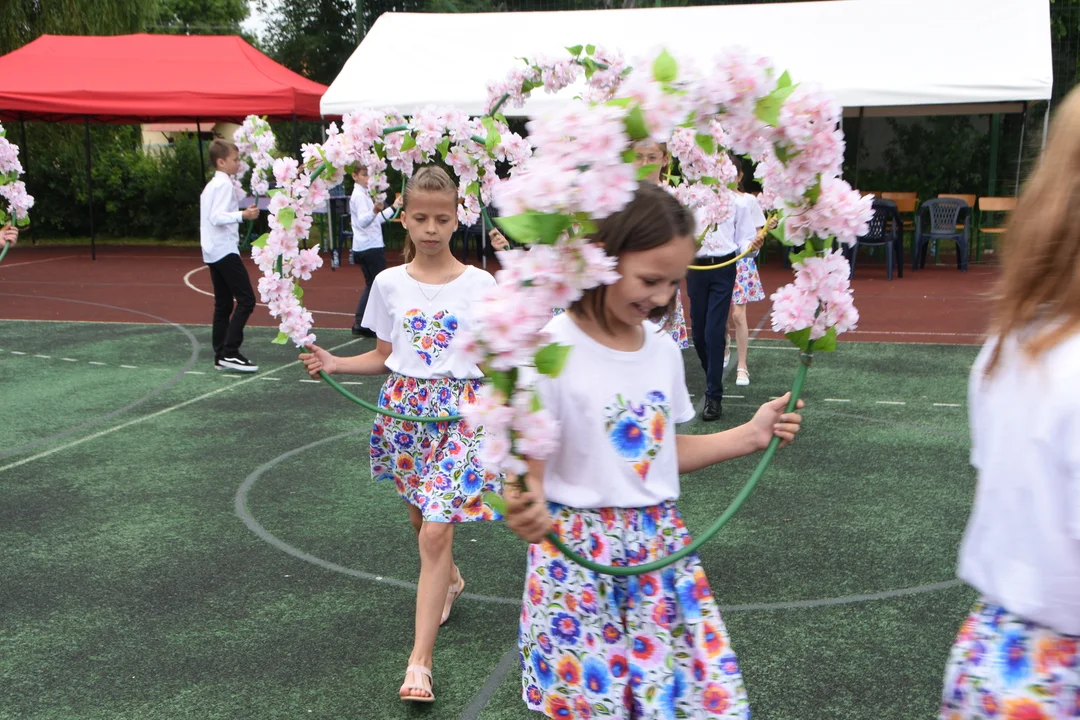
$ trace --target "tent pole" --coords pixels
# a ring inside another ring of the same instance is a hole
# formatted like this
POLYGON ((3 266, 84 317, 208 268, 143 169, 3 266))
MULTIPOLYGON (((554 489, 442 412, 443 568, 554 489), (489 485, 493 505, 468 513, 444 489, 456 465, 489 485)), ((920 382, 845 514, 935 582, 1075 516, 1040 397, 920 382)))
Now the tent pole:
POLYGON ((92 170, 91 147, 91 140, 88 116, 84 116, 84 127, 85 153, 87 173, 88 207, 89 214, 90 232, 91 250, 92 260, 96 260, 96 249, 94 225, 93 206, 92 170))
POLYGON ((988 196, 995 196, 997 173, 999 144, 1000 138, 1000 127, 1001 119, 1000 114, 994 113, 991 118, 990 137, 990 161, 988 191, 988 196))
POLYGON ((21 149, 23 157, 23 162, 22 162, 24 173, 29 174, 29 158, 28 145, 26 131, 25 117, 20 114, 21 149))
POLYGON ((1042 137, 1041 140, 1041 151, 1044 152, 1046 145, 1051 112, 1051 101, 1048 101, 1046 112, 1044 117, 1042 137))
POLYGON ((297 117, 295 113, 292 114, 292 131, 295 150, 295 158, 301 158, 300 142, 298 134, 297 117))
POLYGON ((859 189, 859 180, 861 140, 865 110, 865 107, 860 107, 856 128, 855 137, 854 180, 853 187, 859 189))
POLYGON ((1023 112, 1017 163, 1016 176, 1013 195, 1018 197, 1020 190, 1020 181, 1025 138, 1026 125, 1028 117, 1028 103, 1025 101, 1023 112))
POLYGON ((196 117, 196 131, 198 143, 201 176, 200 179, 200 184, 206 183, 206 171, 202 140, 201 135, 201 125, 199 119, 196 117))

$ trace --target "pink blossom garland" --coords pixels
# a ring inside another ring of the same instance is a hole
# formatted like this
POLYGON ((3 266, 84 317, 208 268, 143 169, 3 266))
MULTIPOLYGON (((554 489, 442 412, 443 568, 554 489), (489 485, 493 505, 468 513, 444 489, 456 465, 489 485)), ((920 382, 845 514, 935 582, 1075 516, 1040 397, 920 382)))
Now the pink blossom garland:
POLYGON ((276 148, 276 139, 269 124, 264 118, 254 115, 247 117, 242 125, 235 131, 233 139, 238 148, 241 159, 241 167, 238 176, 243 177, 251 170, 250 185, 251 194, 256 197, 265 196, 269 190, 269 179, 274 159, 272 154, 276 148))
POLYGON ((22 227, 29 223, 29 210, 34 206, 34 198, 27 193, 25 185, 19 178, 24 172, 18 157, 19 147, 7 140, 5 129, 0 124, 0 195, 7 203, 7 210, 0 210, 0 226, 12 222, 22 227))

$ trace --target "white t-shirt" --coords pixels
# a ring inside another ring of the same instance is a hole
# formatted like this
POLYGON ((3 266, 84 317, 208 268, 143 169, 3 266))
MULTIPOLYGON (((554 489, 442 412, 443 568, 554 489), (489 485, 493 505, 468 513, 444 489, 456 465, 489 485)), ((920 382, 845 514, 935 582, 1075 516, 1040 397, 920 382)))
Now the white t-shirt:
POLYGON ((960 552, 959 576, 990 600, 1014 613, 1065 634, 1080 635, 1080 335, 1075 335, 1033 362, 1023 354, 1014 338, 1006 340, 999 367, 988 380, 983 373, 996 340, 986 343, 972 371, 969 386, 969 407, 972 442, 971 461, 978 472, 976 498, 960 552))
POLYGON ((682 354, 667 334, 647 325, 643 347, 635 352, 621 352, 602 345, 581 331, 567 313, 553 318, 546 327, 555 342, 573 347, 559 378, 541 377, 537 385, 542 401, 560 422, 559 449, 547 460, 544 478, 544 491, 548 500, 577 508, 644 507, 679 497, 679 477, 674 424, 690 421, 695 414, 686 385, 682 354))
POLYGON ((360 252, 384 247, 382 224, 393 217, 394 211, 393 207, 387 207, 378 213, 374 213, 374 203, 366 188, 357 183, 354 187, 349 203, 351 224, 353 235, 352 252, 360 252))
MULTIPOLYGON (((719 257, 732 253, 742 253, 747 249, 757 234, 757 229, 766 225, 766 219, 756 198, 752 195, 741 193, 735 193, 734 208, 726 220, 705 236, 697 256, 702 257, 719 257)), ((698 227, 704 226, 701 219, 697 218, 698 227)))
POLYGON ((463 362, 454 351, 454 336, 472 323, 474 301, 488 288, 496 284, 492 275, 469 265, 459 277, 444 285, 432 285, 420 283, 407 273, 405 264, 387 269, 377 275, 372 285, 362 325, 375 332, 378 338, 393 345, 393 350, 385 365, 392 372, 423 379, 446 377, 461 379, 483 377, 482 373, 475 364, 463 362))

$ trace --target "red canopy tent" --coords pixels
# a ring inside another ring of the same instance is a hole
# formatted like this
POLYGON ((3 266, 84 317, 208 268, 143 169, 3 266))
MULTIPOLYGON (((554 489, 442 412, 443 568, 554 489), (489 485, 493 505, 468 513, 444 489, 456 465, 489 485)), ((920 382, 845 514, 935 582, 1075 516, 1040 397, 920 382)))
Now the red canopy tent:
MULTIPOLYGON (((82 122, 86 128, 88 185, 90 181, 90 122, 119 123, 175 122, 207 119, 241 121, 251 113, 278 120, 320 120, 319 102, 328 87, 305 78, 275 62, 236 36, 184 36, 140 34, 122 36, 61 36, 45 35, 0 58, 0 121, 82 122)), ((94 255, 93 224, 91 216, 91 248, 94 255)))

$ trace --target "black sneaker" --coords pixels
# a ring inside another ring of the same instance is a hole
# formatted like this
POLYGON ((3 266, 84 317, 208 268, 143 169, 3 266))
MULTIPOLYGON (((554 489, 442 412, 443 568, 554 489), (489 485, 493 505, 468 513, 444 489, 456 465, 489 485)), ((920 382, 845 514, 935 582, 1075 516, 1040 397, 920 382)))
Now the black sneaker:
POLYGON ((722 408, 720 400, 715 398, 706 397, 702 416, 703 421, 713 421, 718 419, 722 414, 722 408))
POLYGON ((358 337, 371 338, 375 338, 376 334, 372 331, 359 325, 354 324, 351 331, 353 336, 358 337))
POLYGON ((258 366, 252 363, 240 353, 236 353, 235 355, 223 357, 216 362, 217 369, 225 370, 225 369, 248 373, 253 373, 258 371, 258 366))

